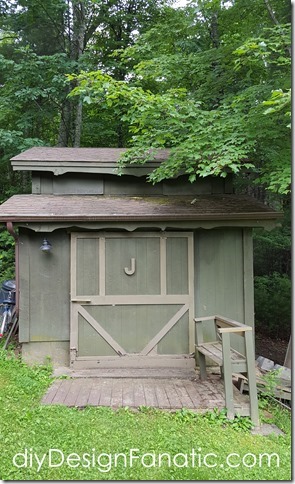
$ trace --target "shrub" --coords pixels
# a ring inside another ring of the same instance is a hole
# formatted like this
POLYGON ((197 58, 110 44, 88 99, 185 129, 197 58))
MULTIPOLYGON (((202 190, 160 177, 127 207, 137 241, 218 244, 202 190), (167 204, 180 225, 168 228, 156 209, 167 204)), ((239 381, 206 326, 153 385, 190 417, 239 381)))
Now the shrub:
POLYGON ((286 275, 275 272, 270 275, 260 276, 256 276, 254 280, 255 312, 256 329, 270 336, 283 339, 289 339, 291 328, 291 279, 286 275))

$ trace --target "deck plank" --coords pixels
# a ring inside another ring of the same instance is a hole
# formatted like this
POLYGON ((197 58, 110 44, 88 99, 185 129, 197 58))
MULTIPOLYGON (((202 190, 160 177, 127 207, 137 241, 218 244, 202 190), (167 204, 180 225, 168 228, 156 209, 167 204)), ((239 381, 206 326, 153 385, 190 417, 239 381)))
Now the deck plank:
POLYGON ((99 406, 111 406, 112 390, 112 380, 104 380, 101 384, 101 394, 99 404, 99 406))
POLYGON ((112 390, 111 403, 111 407, 116 407, 114 408, 121 407, 122 407, 123 399, 123 395, 122 380, 120 379, 112 380, 112 390))
POLYGON ((189 395, 183 382, 184 381, 176 381, 174 382, 174 386, 175 388, 182 405, 182 407, 190 409, 194 409, 194 405, 189 395))
POLYGON ((53 382, 53 383, 49 388, 47 392, 44 396, 42 400, 42 404, 51 404, 53 399, 62 383, 62 380, 57 380, 53 382))
POLYGON ((68 392, 66 397, 63 402, 65 405, 70 407, 75 406, 76 401, 78 396, 80 392, 83 388, 84 382, 79 381, 75 380, 71 380, 71 385, 68 392))
POLYGON ((146 403, 146 406, 151 407, 158 407, 158 403, 155 391, 155 383, 147 381, 144 381, 143 385, 146 403))
POLYGON ((93 382, 91 379, 86 379, 86 380, 81 387, 81 388, 76 400, 75 406, 80 407, 85 407, 88 403, 89 397, 91 390, 93 382))
MULTIPOLYGON (((75 406, 83 408, 88 405, 95 406, 103 406, 116 408, 125 407, 136 409, 142 406, 171 410, 185 408, 202 411, 215 408, 224 408, 225 404, 223 383, 219 375, 209 372, 207 380, 203 381, 198 378, 197 380, 173 378, 91 378, 76 378, 55 380, 42 399, 42 404, 62 404, 70 407, 75 406)), ((249 395, 242 395, 234 386, 234 395, 235 405, 241 409, 243 414, 249 414, 249 395)))
POLYGON ((129 380, 123 380, 123 389, 122 406, 125 407, 133 407, 134 405, 134 382, 135 381, 127 379, 129 380))
POLYGON ((137 408, 141 406, 147 406, 146 402, 145 395, 142 383, 137 383, 134 387, 134 407, 137 408))
POLYGON ((155 389, 158 403, 158 407, 161 408, 165 409, 169 409, 171 408, 170 403, 165 390, 165 387, 162 382, 159 382, 156 387, 155 389))
POLYGON ((173 382, 167 382, 165 385, 165 390, 170 404, 170 408, 173 409, 178 409, 182 408, 182 404, 180 399, 179 398, 173 382))
POLYGON ((88 398, 87 404, 91 406, 98 406, 99 404, 102 391, 102 386, 99 381, 94 380, 92 384, 92 386, 89 393, 88 398))
POLYGON ((53 398, 51 403, 54 404, 63 404, 66 397, 68 393, 71 386, 71 380, 66 380, 61 383, 54 397, 53 398))

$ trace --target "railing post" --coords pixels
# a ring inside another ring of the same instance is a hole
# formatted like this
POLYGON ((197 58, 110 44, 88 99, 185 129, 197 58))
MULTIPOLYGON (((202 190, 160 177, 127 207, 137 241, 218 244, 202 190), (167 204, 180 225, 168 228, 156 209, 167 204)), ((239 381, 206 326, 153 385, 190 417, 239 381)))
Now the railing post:
POLYGON ((246 359, 247 369, 248 382, 250 405, 250 413, 251 419, 255 426, 259 426, 259 412, 258 407, 257 388, 256 381, 255 358, 254 351, 253 336, 252 331, 246 331, 245 334, 246 359))
POLYGON ((225 402, 227 410, 227 415, 229 419, 233 419, 235 415, 234 406, 233 392, 232 373, 231 356, 230 337, 230 333, 223 333, 222 336, 223 365, 223 374, 225 390, 225 402))

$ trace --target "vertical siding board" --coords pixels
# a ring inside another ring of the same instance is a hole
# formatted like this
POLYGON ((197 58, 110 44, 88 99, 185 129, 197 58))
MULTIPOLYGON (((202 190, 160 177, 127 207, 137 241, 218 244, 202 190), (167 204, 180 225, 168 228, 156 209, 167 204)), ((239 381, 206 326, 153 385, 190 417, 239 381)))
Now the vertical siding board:
POLYGON ((78 296, 89 295, 95 295, 99 294, 99 238, 77 238, 76 263, 76 278, 77 294, 78 296))
POLYGON ((172 237, 167 239, 167 294, 188 294, 189 290, 188 285, 188 237, 172 237))
POLYGON ((30 235, 30 274, 34 273, 34 277, 30 277, 30 341, 58 341, 69 340, 70 302, 70 246, 68 234, 64 231, 58 231, 51 233, 48 237, 52 245, 52 250, 50 254, 42 253, 39 248, 42 242, 42 235, 37 233, 30 235))
MULTIPOLYGON (((244 323, 244 280, 243 231, 240 229, 218 229, 207 231, 203 230, 197 233, 195 241, 195 275, 196 273, 195 290, 196 316, 208 316, 216 314, 220 314, 244 323)), ((206 326, 205 334, 205 338, 209 340, 214 337, 214 325, 209 322, 206 326)), ((233 340, 233 346, 239 351, 244 352, 244 345, 242 340, 237 335, 233 340)))
POLYGON ((254 327, 254 290, 253 267, 253 248, 252 229, 243 229, 243 264, 244 286, 244 323, 254 327))
POLYGON ((20 251, 19 262, 19 273, 20 307, 19 342, 28 342, 30 339, 30 240, 27 234, 22 233, 22 231, 20 228, 19 251, 20 251))
POLYGON ((155 237, 137 238, 106 238, 106 294, 111 295, 121 295, 136 294, 140 295, 153 294, 160 294, 160 237, 155 237), (130 268, 132 258, 135 258, 135 262, 136 266, 134 274, 129 276, 124 271, 124 267, 130 268))

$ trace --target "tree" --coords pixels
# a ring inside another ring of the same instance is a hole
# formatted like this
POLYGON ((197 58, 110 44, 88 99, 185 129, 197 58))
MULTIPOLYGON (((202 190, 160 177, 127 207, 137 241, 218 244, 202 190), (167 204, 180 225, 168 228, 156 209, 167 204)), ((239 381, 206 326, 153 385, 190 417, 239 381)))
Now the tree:
MULTIPOLYGON (((229 170, 236 173, 252 167, 255 180, 274 192, 288 193, 290 185, 290 134, 288 126, 288 90, 290 86, 290 25, 274 22, 269 10, 270 4, 266 2, 235 0, 230 7, 217 0, 191 2, 188 10, 178 11, 168 7, 162 11, 160 22, 139 37, 136 43, 122 52, 121 59, 129 68, 129 76, 124 82, 102 72, 85 72, 70 78, 80 83, 71 96, 81 95, 87 104, 112 114, 113 118, 121 120, 128 132, 125 143, 132 147, 122 160, 129 161, 140 152, 143 162, 150 156, 151 150, 165 146, 171 148, 171 156, 149 178, 155 182, 184 170, 193 182, 197 176, 218 175, 224 177, 229 170), (242 8, 247 16, 243 21, 247 27, 239 31, 242 8)), ((276 10, 283 20, 288 20, 289 12, 284 2, 276 10)))
MULTIPOLYGON (((7 2, 2 0, 0 7, 2 14, 0 21, 0 31, 2 35, 0 42, 0 52, 3 62, 12 60, 18 70, 27 75, 26 88, 29 102, 33 94, 30 88, 30 81, 42 90, 41 86, 47 84, 46 88, 47 94, 53 86, 54 95, 46 99, 46 107, 51 110, 54 121, 55 141, 50 134, 46 141, 63 146, 79 146, 81 138, 82 116, 82 104, 79 99, 69 99, 68 94, 75 86, 74 80, 69 84, 65 82, 65 73, 78 73, 82 68, 103 65, 106 70, 112 68, 118 78, 123 75, 115 58, 110 59, 109 55, 115 47, 121 49, 133 43, 136 34, 145 28, 145 24, 155 19, 164 0, 145 1, 123 0, 119 2, 112 0, 53 0, 48 3, 41 0, 23 0, 7 2), (26 65, 27 59, 35 65, 39 63, 42 72, 48 66, 47 75, 52 65, 51 77, 41 78, 41 71, 35 78, 30 64, 26 65)), ((34 96, 34 105, 45 97, 40 93, 39 99, 34 96)), ((12 79, 8 76, 3 81, 8 84, 12 79)), ((27 105, 23 110, 30 111, 27 105)), ((32 120, 37 115, 33 112, 32 120)), ((41 123, 36 123, 38 129, 41 123)), ((42 134, 41 139, 47 139, 42 134)))

